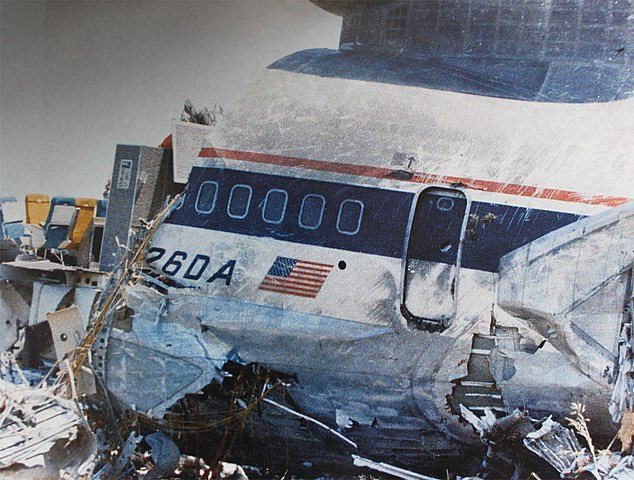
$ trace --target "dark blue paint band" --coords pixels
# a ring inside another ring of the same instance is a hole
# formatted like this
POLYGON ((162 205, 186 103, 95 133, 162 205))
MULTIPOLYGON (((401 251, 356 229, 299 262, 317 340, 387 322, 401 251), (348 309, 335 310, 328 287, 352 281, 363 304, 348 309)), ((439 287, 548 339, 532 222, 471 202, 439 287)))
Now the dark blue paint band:
MULTIPOLYGON (((412 193, 309 179, 240 171, 228 169, 193 167, 183 205, 171 214, 166 223, 258 237, 264 237, 301 244, 319 246, 402 259, 412 202, 416 196, 412 193), (310 194, 323 196, 326 202, 321 223, 318 228, 311 229, 300 226, 299 217, 303 198, 310 194), (288 197, 282 222, 273 224, 265 221, 262 214, 267 193, 272 189, 285 190, 288 197), (339 218, 341 204, 348 199, 363 203, 361 224, 356 234, 342 233, 339 218), (252 190, 249 209, 243 219, 229 215, 228 205, 232 189, 235 185, 248 185, 252 190), (200 186, 209 180, 219 184, 216 196, 213 210, 209 213, 200 213, 195 207, 200 186)), ((461 262, 462 267, 492 272, 497 272, 499 260, 502 256, 550 232, 584 217, 580 215, 481 202, 471 202, 461 262)), ((443 234, 452 239, 464 219, 458 204, 447 211, 447 203, 440 202, 436 207, 417 209, 415 223, 434 226, 426 233, 412 229, 413 237, 410 243, 410 255, 427 261, 445 263, 455 263, 457 248, 448 248, 443 234)))

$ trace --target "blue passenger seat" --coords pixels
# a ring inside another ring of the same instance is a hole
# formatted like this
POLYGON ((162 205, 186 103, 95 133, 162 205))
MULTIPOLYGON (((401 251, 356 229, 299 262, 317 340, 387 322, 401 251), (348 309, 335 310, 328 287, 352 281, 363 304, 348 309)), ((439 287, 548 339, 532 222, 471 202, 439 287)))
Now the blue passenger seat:
POLYGON ((44 226, 46 241, 43 248, 50 249, 64 248, 62 244, 69 239, 69 235, 73 228, 77 213, 75 205, 75 199, 71 197, 56 196, 51 200, 51 204, 49 214, 44 226))

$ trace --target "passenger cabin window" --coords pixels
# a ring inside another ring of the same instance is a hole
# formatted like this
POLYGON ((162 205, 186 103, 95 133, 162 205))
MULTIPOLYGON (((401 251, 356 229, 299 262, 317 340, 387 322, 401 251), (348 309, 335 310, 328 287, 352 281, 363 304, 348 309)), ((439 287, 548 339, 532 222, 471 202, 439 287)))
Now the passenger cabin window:
POLYGON ((337 225, 336 225, 338 232, 347 235, 355 235, 360 230, 364 206, 363 201, 348 199, 341 203, 337 220, 337 225))
POLYGON ((252 194, 252 189, 249 185, 237 184, 231 190, 227 210, 228 215, 232 218, 237 219, 242 219, 246 217, 249 211, 252 194))
POLYGON ((458 284, 462 240, 465 228, 465 218, 468 206, 468 202, 464 194, 457 190, 431 187, 419 193, 410 227, 404 275, 403 304, 409 315, 419 320, 432 321, 442 325, 448 325, 455 314, 458 284))
POLYGON ((265 222, 274 224, 278 224, 282 222, 285 214, 288 200, 288 194, 285 190, 277 189, 273 189, 268 191, 265 198, 262 213, 262 217, 265 222))
POLYGON ((214 210, 216 203, 218 191, 218 183, 213 181, 206 181, 201 184, 199 189, 195 205, 195 210, 199 213, 206 214, 210 213, 214 210))
POLYGON ((304 197, 301 205, 299 217, 299 225, 303 228, 312 230, 316 229, 321 225, 326 201, 323 196, 315 194, 309 194, 304 197))

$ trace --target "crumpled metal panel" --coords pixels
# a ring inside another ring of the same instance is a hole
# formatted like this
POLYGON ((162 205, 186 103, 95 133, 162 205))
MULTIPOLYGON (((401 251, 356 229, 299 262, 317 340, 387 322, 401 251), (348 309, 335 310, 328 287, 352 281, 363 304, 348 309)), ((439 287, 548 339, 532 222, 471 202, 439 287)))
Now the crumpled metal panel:
MULTIPOLYGON (((498 302, 501 307, 525 319, 528 315, 543 316, 565 315, 574 310, 614 278, 630 268, 634 259, 634 201, 598 215, 586 218, 544 236, 504 256, 500 261, 500 273, 498 302)), ((622 302, 626 299, 623 292, 622 302)))
POLYGON ((612 278, 630 267, 634 258, 634 201, 594 216, 585 218, 570 225, 552 232, 506 255, 500 260, 498 302, 502 308, 524 317, 530 312, 545 315, 562 315, 567 313, 612 278))
POLYGON ((132 330, 128 331, 112 328, 106 359, 106 384, 113 397, 124 405, 155 418, 161 418, 166 409, 186 394, 198 391, 215 379, 221 379, 218 372, 226 360, 230 347, 219 340, 213 342, 203 341, 200 325, 188 320, 185 305, 169 301, 167 297, 151 289, 139 286, 127 288, 126 305, 135 312, 132 317, 132 330))
POLYGON ((49 284, 36 281, 33 284, 33 295, 31 305, 31 312, 29 322, 29 326, 33 326, 38 324, 47 320, 46 315, 47 313, 56 311, 58 307, 64 298, 70 291, 74 287, 63 284, 49 284))
MULTIPOLYGON (((435 372, 454 340, 437 334, 347 321, 311 314, 305 314, 208 295, 193 289, 171 288, 167 297, 148 288, 136 286, 128 289, 127 304, 134 312, 131 324, 124 328, 113 328, 108 347, 106 385, 112 396, 125 407, 132 408, 158 418, 179 398, 196 391, 215 379, 219 381, 218 370, 229 358, 237 358, 246 363, 252 362, 289 375, 294 380, 288 389, 300 411, 334 427, 344 418, 355 426, 349 433, 362 448, 378 448, 391 456, 390 445, 418 445, 414 449, 434 448, 440 451, 455 451, 443 423, 443 399, 434 399, 429 393, 435 372)), ((450 383, 445 383, 445 390, 450 392, 450 383)))
POLYGON ((30 305, 18 289, 24 290, 23 286, 13 284, 6 281, 0 280, 0 351, 3 352, 9 349, 18 339, 19 329, 28 323, 30 312, 30 305))
POLYGON ((509 313, 525 320, 529 326, 546 338, 583 371, 599 382, 604 382, 604 367, 610 369, 616 357, 616 344, 623 317, 623 308, 628 297, 626 276, 634 260, 634 201, 582 220, 544 236, 502 257, 500 264, 498 305, 509 313))

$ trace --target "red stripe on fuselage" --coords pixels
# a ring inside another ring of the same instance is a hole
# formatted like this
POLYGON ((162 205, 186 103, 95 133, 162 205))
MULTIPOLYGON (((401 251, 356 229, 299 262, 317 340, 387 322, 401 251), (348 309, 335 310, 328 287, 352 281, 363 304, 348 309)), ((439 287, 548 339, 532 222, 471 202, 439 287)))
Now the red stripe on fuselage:
MULTIPOLYGON (((602 205, 614 207, 630 201, 627 197, 606 196, 602 195, 587 197, 580 193, 568 190, 545 188, 462 177, 449 176, 427 173, 411 173, 402 170, 308 159, 253 152, 247 152, 215 148, 203 148, 198 157, 212 158, 217 157, 252 162, 304 168, 313 170, 347 174, 384 179, 398 180, 424 184, 437 183, 496 193, 595 205, 602 205)), ((170 134, 160 146, 164 148, 172 148, 172 139, 170 134)))
POLYGON ((384 179, 398 180, 424 184, 437 183, 496 193, 595 205, 617 206, 631 200, 625 197, 605 196, 599 196, 585 197, 581 194, 573 191, 548 188, 541 188, 516 184, 426 173, 410 173, 402 170, 307 159, 252 152, 246 152, 214 148, 203 148, 198 157, 212 158, 216 157, 257 163, 274 164, 282 166, 300 167, 313 170, 355 175, 384 179))

